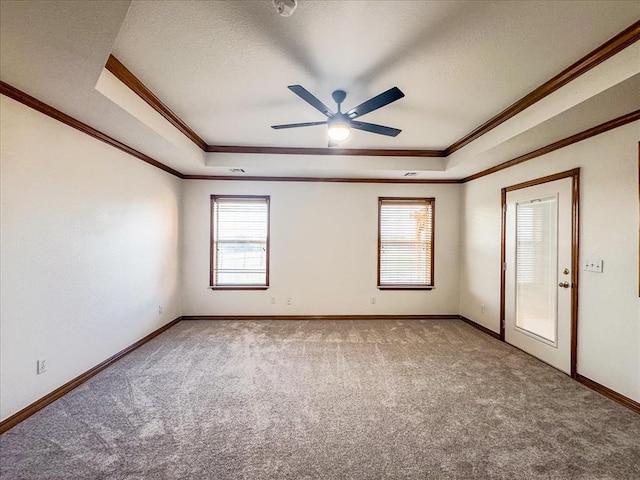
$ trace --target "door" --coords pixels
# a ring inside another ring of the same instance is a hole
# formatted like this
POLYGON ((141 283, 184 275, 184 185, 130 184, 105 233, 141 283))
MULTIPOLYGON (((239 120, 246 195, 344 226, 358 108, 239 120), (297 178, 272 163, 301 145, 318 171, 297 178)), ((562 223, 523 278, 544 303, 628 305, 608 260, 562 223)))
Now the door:
POLYGON ((572 375, 572 291, 573 286, 572 259, 572 204, 573 176, 561 179, 506 191, 505 265, 505 340, 515 346, 568 374, 572 375))

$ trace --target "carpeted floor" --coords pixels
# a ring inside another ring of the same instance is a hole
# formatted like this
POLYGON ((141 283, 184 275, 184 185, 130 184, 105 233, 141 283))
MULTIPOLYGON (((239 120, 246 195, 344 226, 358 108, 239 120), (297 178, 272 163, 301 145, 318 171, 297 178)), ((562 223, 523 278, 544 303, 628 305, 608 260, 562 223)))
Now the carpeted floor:
POLYGON ((640 479, 640 416, 590 390, 543 363, 456 320, 425 321, 183 321, 0 437, 1 475, 3 479, 410 479, 640 479))

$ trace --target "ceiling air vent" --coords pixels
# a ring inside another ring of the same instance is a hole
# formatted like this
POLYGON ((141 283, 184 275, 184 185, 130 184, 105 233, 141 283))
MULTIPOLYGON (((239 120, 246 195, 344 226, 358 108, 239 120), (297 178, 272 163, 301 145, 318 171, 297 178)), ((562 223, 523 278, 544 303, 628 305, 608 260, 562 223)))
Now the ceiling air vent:
POLYGON ((229 170, 233 173, 245 173, 245 170, 241 168, 232 168, 229 170))
POLYGON ((403 175, 406 177, 413 177, 417 176, 417 172, 407 172, 403 175))

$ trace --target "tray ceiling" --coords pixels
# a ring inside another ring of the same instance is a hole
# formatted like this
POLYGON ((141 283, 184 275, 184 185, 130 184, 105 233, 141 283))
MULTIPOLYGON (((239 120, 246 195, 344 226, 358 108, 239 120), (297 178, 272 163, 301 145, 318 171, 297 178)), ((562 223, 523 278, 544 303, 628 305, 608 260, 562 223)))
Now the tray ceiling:
MULTIPOLYGON (((189 153, 127 109, 113 103, 94 88, 111 53, 208 144, 283 147, 327 147, 325 127, 273 130, 271 124, 323 120, 323 116, 288 90, 286 85, 301 84, 331 107, 331 92, 339 88, 347 91, 347 109, 395 85, 407 96, 361 119, 403 129, 398 137, 392 138, 356 131, 344 147, 376 149, 444 149, 639 19, 640 5, 637 1, 337 1, 300 0, 292 17, 279 17, 270 1, 182 1, 2 2, 2 80, 99 129, 182 172, 194 174, 220 174, 246 160, 256 174, 300 175, 307 171, 312 175, 395 176, 417 159, 390 158, 367 163, 366 159, 352 159, 339 169, 339 158, 320 168, 316 159, 284 160, 268 156, 189 153)), ((599 119, 629 103, 629 112, 639 107, 631 82, 616 89, 622 78, 589 96, 599 119), (598 101, 595 97, 604 90, 611 90, 598 101)), ((466 162, 424 159, 427 174, 440 178, 473 173, 474 166, 459 167, 466 162)), ((576 107, 581 101, 526 127, 541 130, 528 136, 542 144, 553 136, 553 129, 541 124, 576 107)), ((582 129, 585 116, 568 113, 566 118, 582 129)), ((640 71, 639 60, 626 75, 629 79, 640 71)))

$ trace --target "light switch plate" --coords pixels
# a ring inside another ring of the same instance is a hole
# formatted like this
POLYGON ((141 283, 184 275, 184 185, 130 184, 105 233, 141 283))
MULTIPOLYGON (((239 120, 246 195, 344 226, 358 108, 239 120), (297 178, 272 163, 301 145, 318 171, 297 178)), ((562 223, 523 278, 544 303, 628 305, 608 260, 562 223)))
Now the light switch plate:
POLYGON ((588 260, 584 260, 583 264, 584 266, 584 270, 592 272, 601 273, 603 272, 603 260, 592 260, 586 259, 588 260))

